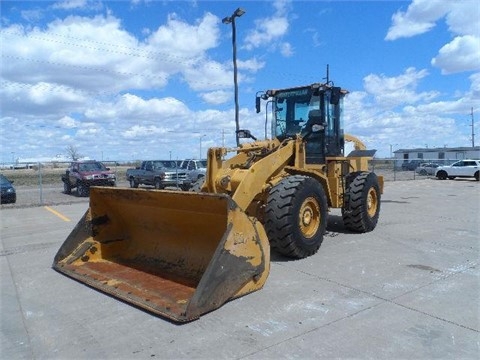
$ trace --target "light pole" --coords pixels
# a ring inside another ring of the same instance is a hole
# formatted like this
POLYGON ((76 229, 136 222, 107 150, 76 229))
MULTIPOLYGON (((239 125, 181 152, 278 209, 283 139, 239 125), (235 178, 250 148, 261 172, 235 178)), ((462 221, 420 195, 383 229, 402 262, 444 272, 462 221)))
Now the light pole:
POLYGON ((474 124, 474 117, 473 106, 471 109, 471 125, 470 125, 472 129, 471 136, 472 148, 476 147, 475 146, 475 141, 474 124))
POLYGON ((393 158, 393 146, 398 146, 398 144, 390 144, 390 158, 393 158))
POLYGON ((239 115, 238 92, 237 73, 236 50, 236 31, 235 18, 242 16, 246 12, 242 9, 238 7, 230 17, 225 17, 222 21, 222 23, 227 24, 232 24, 232 36, 233 58, 234 77, 235 111, 236 136, 237 148, 240 144, 238 135, 239 129, 239 115))
POLYGON ((205 133, 204 135, 201 135, 199 139, 199 160, 203 159, 202 158, 202 138, 207 136, 205 135, 205 133))

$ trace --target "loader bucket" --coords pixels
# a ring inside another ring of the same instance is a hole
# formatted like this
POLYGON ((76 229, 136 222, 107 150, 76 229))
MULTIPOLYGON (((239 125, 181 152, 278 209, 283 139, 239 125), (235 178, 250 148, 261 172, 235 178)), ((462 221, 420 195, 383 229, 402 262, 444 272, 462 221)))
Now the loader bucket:
POLYGON ((256 220, 248 217, 228 195, 186 192, 139 189, 92 187, 90 194, 90 207, 60 248, 54 259, 53 268, 77 280, 136 306, 178 322, 187 322, 219 307, 229 300, 260 289, 268 278, 270 249, 263 226, 256 220))

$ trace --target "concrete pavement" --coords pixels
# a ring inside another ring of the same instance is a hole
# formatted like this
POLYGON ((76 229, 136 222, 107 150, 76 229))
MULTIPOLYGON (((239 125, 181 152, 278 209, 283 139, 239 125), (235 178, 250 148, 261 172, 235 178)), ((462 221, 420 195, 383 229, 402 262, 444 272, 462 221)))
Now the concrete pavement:
POLYGON ((138 309, 68 278, 50 269, 55 253, 87 208, 87 203, 42 207, 2 209, 0 213, 1 223, 0 261, 1 277, 1 359, 140 359, 149 358, 172 359, 315 359, 319 358, 398 359, 476 359, 480 357, 480 291, 479 250, 480 183, 468 180, 442 181, 428 179, 419 181, 387 182, 378 226, 372 233, 352 234, 343 229, 339 211, 332 211, 324 242, 316 255, 302 260, 290 261, 273 254, 271 272, 264 289, 231 302, 191 323, 177 325, 138 309))

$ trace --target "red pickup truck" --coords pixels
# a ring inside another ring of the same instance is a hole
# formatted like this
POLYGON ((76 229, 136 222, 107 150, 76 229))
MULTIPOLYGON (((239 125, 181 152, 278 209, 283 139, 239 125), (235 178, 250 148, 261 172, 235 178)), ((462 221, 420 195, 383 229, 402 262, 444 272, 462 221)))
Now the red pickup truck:
POLYGON ((74 161, 62 176, 62 180, 64 184, 64 194, 71 194, 72 189, 76 188, 77 192, 77 196, 88 196, 90 186, 116 186, 116 174, 108 168, 102 163, 98 161, 90 160, 92 161, 74 161))

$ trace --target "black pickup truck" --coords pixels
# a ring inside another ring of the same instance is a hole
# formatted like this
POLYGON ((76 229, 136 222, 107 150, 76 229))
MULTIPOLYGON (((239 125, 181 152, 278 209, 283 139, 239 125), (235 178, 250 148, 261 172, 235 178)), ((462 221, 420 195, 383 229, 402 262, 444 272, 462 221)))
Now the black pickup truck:
POLYGON ((138 188, 139 185, 148 185, 153 186, 157 189, 163 189, 166 187, 176 187, 184 190, 188 190, 189 184, 186 182, 187 178, 187 172, 183 169, 177 167, 176 161, 172 160, 148 160, 142 162, 141 166, 136 168, 127 169, 126 178, 132 188, 138 188))

